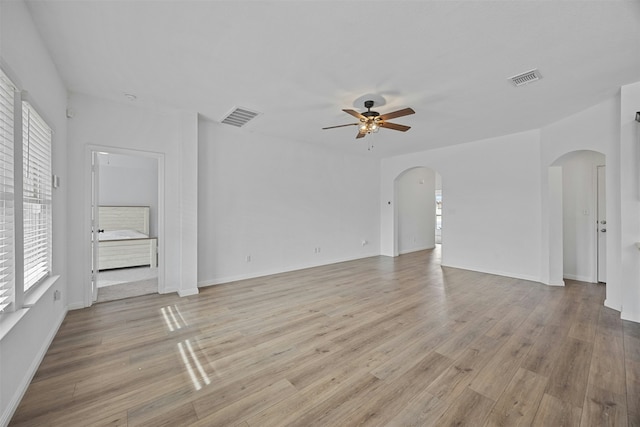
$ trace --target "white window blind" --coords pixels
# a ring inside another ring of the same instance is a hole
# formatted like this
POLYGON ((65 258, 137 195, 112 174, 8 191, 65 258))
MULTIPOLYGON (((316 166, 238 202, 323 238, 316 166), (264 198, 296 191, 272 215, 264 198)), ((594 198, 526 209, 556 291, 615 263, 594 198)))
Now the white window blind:
POLYGON ((51 268, 52 191, 51 178, 51 144, 52 134, 51 129, 28 102, 23 102, 22 106, 23 112, 23 209, 24 235, 24 292, 49 275, 51 268))
POLYGON ((0 313, 9 307, 14 299, 14 217, 14 160, 13 156, 14 134, 14 103, 15 87, 0 69, 0 313))

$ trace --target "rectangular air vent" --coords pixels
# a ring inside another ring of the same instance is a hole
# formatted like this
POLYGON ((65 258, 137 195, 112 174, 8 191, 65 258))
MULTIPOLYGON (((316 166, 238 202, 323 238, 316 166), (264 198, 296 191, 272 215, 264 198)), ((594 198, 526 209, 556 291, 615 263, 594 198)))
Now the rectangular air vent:
POLYGON ((227 124, 238 127, 241 127, 260 114, 260 113, 249 110, 245 108, 236 107, 227 115, 222 119, 221 123, 227 124))
POLYGON ((509 80, 516 86, 521 86, 538 80, 542 78, 540 72, 536 69, 534 69, 518 75, 510 77, 509 80))

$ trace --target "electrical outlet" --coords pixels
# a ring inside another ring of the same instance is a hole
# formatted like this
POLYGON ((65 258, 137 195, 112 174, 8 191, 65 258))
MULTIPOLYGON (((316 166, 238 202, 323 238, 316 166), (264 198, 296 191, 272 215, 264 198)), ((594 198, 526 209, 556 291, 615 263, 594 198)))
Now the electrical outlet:
POLYGON ((61 296, 61 292, 59 290, 55 290, 53 294, 53 297, 54 301, 60 300, 61 296))
POLYGON ((252 261, 252 259, 251 255, 247 255, 246 258, 246 262, 248 263, 252 261))

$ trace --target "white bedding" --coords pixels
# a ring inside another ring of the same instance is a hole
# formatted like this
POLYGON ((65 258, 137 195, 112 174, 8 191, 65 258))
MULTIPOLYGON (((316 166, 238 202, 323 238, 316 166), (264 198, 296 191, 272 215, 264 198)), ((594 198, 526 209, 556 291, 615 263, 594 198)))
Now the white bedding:
POLYGON ((131 239, 145 239, 149 237, 145 234, 134 230, 106 230, 99 234, 99 240, 102 241, 122 240, 131 239))

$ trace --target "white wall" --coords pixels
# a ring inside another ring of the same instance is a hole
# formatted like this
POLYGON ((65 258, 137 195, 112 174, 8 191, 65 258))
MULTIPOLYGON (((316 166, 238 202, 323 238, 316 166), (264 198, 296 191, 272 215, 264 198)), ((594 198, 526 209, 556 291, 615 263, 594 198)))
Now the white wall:
POLYGON ((443 264, 456 267, 534 280, 550 284, 562 284, 563 242, 562 198, 549 182, 561 182, 562 170, 553 164, 562 156, 575 151, 590 150, 604 154, 606 159, 607 225, 607 294, 605 305, 620 311, 623 319, 640 322, 640 254, 635 245, 640 239, 640 125, 633 121, 640 102, 640 83, 621 87, 621 93, 597 105, 538 130, 500 137, 383 160, 381 174, 381 254, 393 256, 395 251, 394 205, 394 180, 405 170, 418 166, 430 167, 441 174, 446 202, 443 215, 446 219, 446 243, 443 247, 443 264))
POLYGON ((401 254, 435 247, 435 203, 436 173, 430 169, 420 167, 411 169, 402 174, 396 181, 398 242, 398 252, 401 254))
MULTIPOLYGON (((0 6, 0 65, 21 89, 29 91, 29 99, 52 128, 54 132, 52 140, 53 172, 61 177, 61 187, 54 190, 53 197, 53 274, 61 276, 57 282, 43 294, 33 307, 7 316, 22 316, 12 329, 5 334, 4 325, 0 330, 0 365, 0 425, 6 425, 29 383, 66 313, 67 289, 68 282, 67 271, 67 199, 69 180, 66 171, 67 141, 66 116, 66 89, 40 38, 26 6, 18 1, 1 1, 0 6), (56 290, 61 292, 62 299, 53 301, 53 294, 56 290)), ((2 322, 8 318, 4 314, 2 322)))
POLYGON ((90 150, 95 149, 118 153, 122 150, 135 150, 140 153, 161 156, 158 169, 164 176, 159 193, 159 204, 164 203, 165 209, 158 212, 159 234, 162 238, 159 242, 159 279, 162 292, 178 292, 183 295, 197 292, 195 266, 182 264, 183 251, 196 251, 197 241, 191 232, 187 233, 182 219, 190 212, 197 212, 197 200, 186 199, 182 186, 182 182, 189 182, 197 192, 197 161, 187 167, 182 164, 184 147, 197 152, 197 135, 185 133, 184 128, 197 129, 197 114, 147 108, 128 102, 119 103, 79 94, 70 94, 69 103, 75 115, 68 123, 69 145, 69 177, 70 185, 69 208, 69 239, 77 243, 69 248, 70 258, 80 260, 69 267, 69 303, 72 308, 85 307, 90 301, 88 282, 90 275, 90 150))
POLYGON ((382 160, 381 183, 381 254, 394 256, 394 208, 387 203, 394 200, 394 179, 404 171, 415 166, 429 167, 442 176, 442 192, 447 196, 442 219, 446 222, 446 234, 443 238, 442 265, 534 280, 539 278, 540 213, 539 144, 539 131, 531 131, 439 149, 390 158, 382 160))
POLYGON ((379 161, 369 156, 365 149, 362 156, 350 156, 300 142, 285 141, 262 137, 246 130, 201 120, 199 149, 198 278, 199 285, 206 285, 363 257, 377 255, 379 246, 379 193, 378 189, 379 161), (364 247, 362 240, 369 242, 364 247))
POLYGON ((550 196, 556 192, 549 184, 548 175, 552 165, 565 154, 583 150, 595 151, 604 154, 607 167, 606 173, 607 219, 607 281, 605 305, 617 310, 621 309, 621 296, 620 267, 617 263, 620 258, 620 186, 619 165, 620 153, 619 149, 620 129, 620 96, 615 96, 590 108, 570 116, 541 129, 541 155, 540 174, 542 178, 542 190, 541 268, 540 282, 560 285, 563 271, 562 259, 553 254, 562 253, 562 240, 558 241, 558 229, 563 230, 557 222, 562 222, 560 213, 562 209, 549 204, 550 196))
POLYGON ((541 270, 540 281, 551 286, 564 286, 564 255, 563 246, 564 242, 563 219, 563 208, 562 167, 558 166, 551 166, 546 169, 546 181, 545 178, 545 171, 542 172, 542 194, 543 194, 541 210, 542 214, 541 233, 541 270))
MULTIPOLYGON (((622 318, 640 323, 640 252, 634 244, 640 241, 640 123, 634 121, 636 112, 640 110, 640 82, 634 84, 623 86, 621 90, 620 119, 620 163, 619 172, 620 194, 620 256, 618 260, 620 267, 621 298, 622 318)), ((607 215, 611 218, 608 210, 607 215)))
POLYGON ((179 211, 180 219, 179 225, 180 229, 180 277, 181 285, 178 292, 180 296, 198 294, 198 243, 199 239, 198 220, 199 205, 198 194, 199 183, 198 178, 199 133, 200 116, 196 113, 182 111, 180 115, 180 135, 181 139, 179 157, 180 174, 179 179, 180 207, 179 211))
POLYGON ((157 217, 158 211, 158 160, 152 157, 134 156, 110 153, 112 154, 98 154, 99 168, 99 204, 109 206, 150 206, 150 236, 158 237, 157 217))

